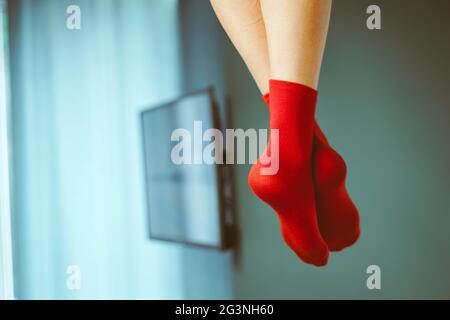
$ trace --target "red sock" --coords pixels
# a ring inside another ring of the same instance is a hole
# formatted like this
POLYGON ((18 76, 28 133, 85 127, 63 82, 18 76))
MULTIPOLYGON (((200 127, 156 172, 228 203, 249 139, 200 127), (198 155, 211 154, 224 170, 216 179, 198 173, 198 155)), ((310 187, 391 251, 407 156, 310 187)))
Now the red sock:
POLYGON ((316 123, 313 147, 313 171, 315 183, 316 197, 316 206, 318 213, 319 224, 322 235, 326 241, 330 250, 335 251, 339 251, 355 243, 359 237, 360 232, 358 211, 351 199, 345 187, 346 167, 344 160, 329 144, 327 140, 317 124, 316 123))
MULTIPOLYGON (((315 203, 314 184, 312 176, 312 153, 314 113, 317 95, 317 91, 300 84, 277 80, 270 80, 271 99, 270 118, 270 129, 279 129, 279 171, 273 175, 261 175, 261 170, 264 166, 259 159, 252 167, 249 174, 249 185, 257 196, 271 206, 276 212, 280 221, 282 234, 286 242, 290 247, 303 261, 319 266, 327 263, 329 252, 326 244, 320 233, 316 212, 315 203)), ((269 141, 267 152, 271 153, 269 141)))
MULTIPOLYGON (((346 167, 344 160, 329 144, 325 136, 314 119, 313 158, 313 177, 315 184, 316 206, 320 231, 328 246, 330 251, 338 251, 353 244, 357 241, 360 232, 359 225, 359 217, 357 209, 353 203, 345 187, 346 167)), ((270 101, 268 93, 262 97, 268 107, 270 101)))

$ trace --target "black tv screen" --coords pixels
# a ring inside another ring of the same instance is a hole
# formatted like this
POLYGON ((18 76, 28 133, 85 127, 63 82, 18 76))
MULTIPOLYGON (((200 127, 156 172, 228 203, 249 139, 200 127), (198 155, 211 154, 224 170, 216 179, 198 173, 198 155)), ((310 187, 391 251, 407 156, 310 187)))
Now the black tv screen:
MULTIPOLYGON (((142 124, 146 186, 147 207, 149 219, 150 238, 222 249, 225 247, 224 238, 224 212, 222 204, 222 192, 220 171, 216 164, 195 164, 195 159, 199 159, 199 145, 194 146, 198 141, 198 131, 200 122, 203 130, 219 127, 217 110, 212 89, 208 89, 184 96, 175 101, 146 110, 141 115, 142 124), (183 139, 179 135, 180 131, 186 137, 191 136, 182 143, 191 143, 192 147, 190 151, 186 148, 180 153, 180 143, 183 139), (181 159, 174 159, 174 155, 190 159, 192 163, 179 163, 181 159)), ((200 142, 202 149, 209 142, 200 142)))

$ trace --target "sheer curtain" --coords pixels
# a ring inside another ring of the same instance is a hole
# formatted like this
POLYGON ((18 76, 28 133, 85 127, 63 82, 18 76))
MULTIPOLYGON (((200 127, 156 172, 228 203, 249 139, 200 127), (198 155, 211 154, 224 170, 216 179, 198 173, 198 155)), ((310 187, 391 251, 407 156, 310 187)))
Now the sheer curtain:
POLYGON ((14 298, 13 285, 12 242, 11 231, 10 178, 11 174, 10 163, 10 130, 9 121, 10 107, 9 102, 8 53, 8 37, 6 27, 7 23, 6 6, 6 1, 0 0, 0 300, 5 299, 10 299, 14 298))
POLYGON ((178 3, 174 0, 153 1, 139 0, 76 0, 81 10, 81 30, 66 29, 67 9, 74 1, 39 1, 9 0, 11 51, 12 118, 14 146, 13 230, 16 294, 17 298, 183 298, 181 247, 148 240, 145 207, 139 114, 141 108, 171 99, 181 93, 181 73, 178 31, 178 3), (67 285, 73 270, 79 270, 80 287, 73 288, 67 285))

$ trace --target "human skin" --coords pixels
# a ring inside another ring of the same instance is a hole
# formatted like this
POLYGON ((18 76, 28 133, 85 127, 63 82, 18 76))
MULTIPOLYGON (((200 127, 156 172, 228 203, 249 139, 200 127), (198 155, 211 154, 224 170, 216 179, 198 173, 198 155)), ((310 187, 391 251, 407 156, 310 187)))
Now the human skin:
POLYGON ((299 83, 317 89, 320 71, 329 23, 332 0, 210 0, 213 8, 224 29, 243 59, 256 82, 262 94, 268 93, 268 79, 277 79, 299 83))

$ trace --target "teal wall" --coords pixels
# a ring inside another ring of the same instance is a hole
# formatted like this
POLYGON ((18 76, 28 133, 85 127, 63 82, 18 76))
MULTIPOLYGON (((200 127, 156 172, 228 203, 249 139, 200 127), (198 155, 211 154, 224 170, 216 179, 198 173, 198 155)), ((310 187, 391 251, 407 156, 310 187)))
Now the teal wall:
MULTIPOLYGON (((321 75, 317 116, 319 123, 333 145, 346 159, 349 170, 347 182, 348 189, 360 211, 362 232, 359 242, 350 249, 332 255, 326 268, 316 268, 300 262, 281 240, 277 219, 270 209, 251 194, 246 181, 249 166, 236 166, 239 217, 242 231, 241 258, 235 274, 236 298, 333 299, 358 298, 450 298, 450 235, 449 231, 450 159, 448 140, 450 132, 450 49, 448 19, 450 4, 446 1, 370 1, 340 0, 334 2, 328 42, 321 75), (382 31, 370 31, 365 28, 366 7, 377 2, 382 8, 382 31), (366 288, 366 267, 372 264, 380 265, 382 289, 371 291, 366 288)), ((268 113, 250 76, 229 42, 227 52, 228 88, 234 102, 234 121, 237 128, 267 127, 268 113)))

